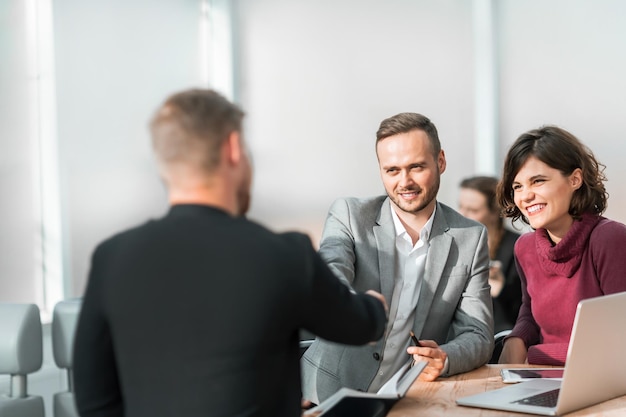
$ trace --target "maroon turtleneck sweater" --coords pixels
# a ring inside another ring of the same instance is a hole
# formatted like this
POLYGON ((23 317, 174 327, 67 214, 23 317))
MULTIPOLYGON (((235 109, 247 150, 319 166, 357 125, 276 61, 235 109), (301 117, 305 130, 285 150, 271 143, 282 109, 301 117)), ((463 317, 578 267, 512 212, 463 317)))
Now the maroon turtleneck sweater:
POLYGON ((560 242, 553 246, 546 229, 538 229, 519 238, 515 247, 515 255, 522 286, 522 304, 518 318, 512 332, 508 337, 521 337, 528 348, 528 362, 532 364, 555 365, 564 365, 578 302, 584 299, 619 292, 626 291, 626 225, 596 215, 585 214, 580 221, 575 221, 570 229, 560 242))

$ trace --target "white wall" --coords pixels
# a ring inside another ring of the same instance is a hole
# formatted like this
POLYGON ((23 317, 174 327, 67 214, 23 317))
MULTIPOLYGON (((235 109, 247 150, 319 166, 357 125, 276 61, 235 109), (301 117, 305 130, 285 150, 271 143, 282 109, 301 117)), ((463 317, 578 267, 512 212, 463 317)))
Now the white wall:
POLYGON ((34 110, 29 100, 32 86, 29 70, 29 41, 26 23, 27 11, 23 0, 0 1, 0 301, 35 302, 39 281, 37 275, 40 264, 38 257, 38 231, 41 226, 38 219, 35 186, 36 180, 32 162, 34 151, 32 124, 34 110))
POLYGON ((573 1, 567 0, 527 0, 523 2, 508 0, 495 2, 500 36, 499 46, 501 79, 501 138, 505 150, 521 133, 544 124, 556 124, 569 130, 590 147, 598 159, 607 166, 609 202, 606 216, 626 223, 626 194, 623 184, 626 179, 626 164, 622 161, 626 148, 626 31, 626 2, 618 0, 573 1))
POLYGON ((381 120, 400 112, 411 111, 426 114, 436 125, 450 165, 442 180, 441 199, 456 206, 456 188, 460 178, 473 163, 473 80, 471 2, 460 0, 430 1, 398 0, 381 2, 372 0, 296 2, 281 0, 239 0, 237 18, 239 31, 240 99, 248 114, 248 133, 255 159, 256 170, 255 191, 251 215, 278 229, 300 227, 318 240, 329 204, 337 197, 377 195, 383 192, 374 151, 375 133, 381 120))
POLYGON ((163 188, 156 173, 148 137, 147 123, 156 107, 173 91, 199 85, 201 78, 198 53, 199 5, 197 1, 146 0, 93 2, 78 0, 56 0, 54 9, 57 56, 57 91, 59 151, 61 162, 61 182, 68 259, 67 278, 73 283, 72 294, 82 294, 92 252, 96 244, 113 233, 164 213, 167 205, 163 188))

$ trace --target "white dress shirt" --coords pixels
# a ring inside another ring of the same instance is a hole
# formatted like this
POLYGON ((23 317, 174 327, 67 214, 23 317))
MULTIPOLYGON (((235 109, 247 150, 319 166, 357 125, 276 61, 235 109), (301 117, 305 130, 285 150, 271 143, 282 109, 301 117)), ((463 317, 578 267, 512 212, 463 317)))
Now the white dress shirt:
MULTIPOLYGON (((428 242, 434 219, 436 208, 420 232, 418 241, 413 245, 412 240, 395 211, 392 204, 391 211, 396 233, 394 257, 395 255, 395 266, 394 287, 389 308, 389 318, 386 331, 386 338, 379 368, 377 374, 367 390, 371 392, 377 392, 384 383, 412 357, 405 352, 410 342, 410 335, 414 322, 417 303, 421 288, 429 246, 428 242)), ((381 276, 381 280, 390 278, 381 276)))

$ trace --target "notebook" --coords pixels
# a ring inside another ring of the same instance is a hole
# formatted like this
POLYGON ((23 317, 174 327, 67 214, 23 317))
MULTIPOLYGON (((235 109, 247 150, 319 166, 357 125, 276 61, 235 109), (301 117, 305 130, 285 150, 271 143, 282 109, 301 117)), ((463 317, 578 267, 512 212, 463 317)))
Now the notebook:
POLYGON ((304 417, 311 415, 318 417, 384 417, 394 404, 406 395, 406 393, 415 380, 428 363, 425 361, 418 361, 412 366, 413 360, 411 359, 399 370, 379 389, 377 393, 369 393, 347 388, 342 388, 317 406, 305 412, 304 417), (321 414, 314 414, 319 411, 321 414))
POLYGON ((456 399, 459 405, 544 415, 560 415, 596 404, 626 394, 626 362, 623 355, 626 350, 626 330, 622 320, 626 317, 626 292, 583 300, 578 304, 567 355, 566 364, 562 380, 553 380, 539 379, 463 398, 456 399))

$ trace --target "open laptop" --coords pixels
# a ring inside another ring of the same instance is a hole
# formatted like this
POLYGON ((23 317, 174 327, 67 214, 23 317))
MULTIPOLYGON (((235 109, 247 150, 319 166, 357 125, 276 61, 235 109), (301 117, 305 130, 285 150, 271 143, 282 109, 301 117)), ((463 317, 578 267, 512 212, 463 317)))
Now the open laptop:
POLYGON ((527 413, 545 415, 560 415, 605 401, 626 394, 626 361, 623 356, 626 351, 626 326, 622 321, 626 316, 626 292, 583 300, 578 304, 562 380, 553 380, 539 379, 467 397, 456 399, 459 405, 527 413))

